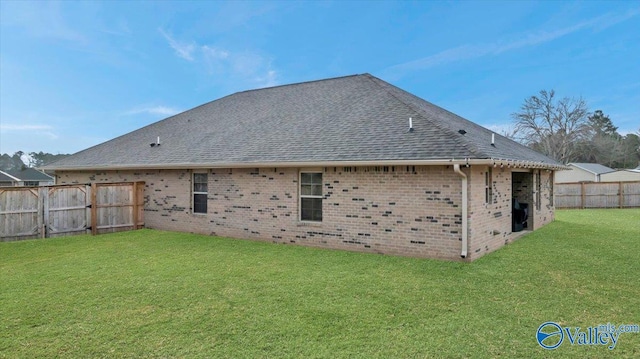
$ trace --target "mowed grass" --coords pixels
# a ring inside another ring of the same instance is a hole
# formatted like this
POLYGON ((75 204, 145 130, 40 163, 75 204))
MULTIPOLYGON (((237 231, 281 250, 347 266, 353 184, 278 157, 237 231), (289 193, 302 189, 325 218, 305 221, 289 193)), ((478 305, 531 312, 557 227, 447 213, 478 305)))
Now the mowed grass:
POLYGON ((601 346, 572 346, 566 342, 551 352, 539 347, 534 336, 539 325, 547 321, 584 328, 601 324, 640 324, 640 209, 557 211, 557 221, 473 263, 451 262, 356 253, 148 230, 105 235, 0 243, 0 358, 79 357, 325 357, 441 357, 456 358, 603 357, 640 358, 640 334, 622 333, 614 350, 601 346))

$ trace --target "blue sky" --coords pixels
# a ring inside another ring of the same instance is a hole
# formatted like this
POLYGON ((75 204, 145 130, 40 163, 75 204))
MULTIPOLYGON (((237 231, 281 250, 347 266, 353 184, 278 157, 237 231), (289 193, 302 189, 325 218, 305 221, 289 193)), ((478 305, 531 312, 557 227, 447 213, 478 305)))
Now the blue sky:
POLYGON ((560 97, 584 97, 591 110, 603 109, 624 134, 640 130, 640 1, 575 2, 487 2, 288 2, 48 2, 0 1, 0 153, 43 151, 54 153, 73 153, 201 104, 243 90, 367 72, 475 122, 500 132, 511 124, 510 114, 518 110, 524 99, 544 89, 554 89, 560 97))

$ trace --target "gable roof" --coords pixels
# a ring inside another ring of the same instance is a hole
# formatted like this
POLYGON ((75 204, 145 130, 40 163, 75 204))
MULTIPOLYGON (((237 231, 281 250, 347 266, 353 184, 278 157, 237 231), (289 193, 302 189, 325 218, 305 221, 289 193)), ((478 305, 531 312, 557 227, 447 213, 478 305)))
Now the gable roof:
POLYGON ((600 174, 616 171, 613 169, 600 164, 594 163, 569 163, 568 166, 574 166, 581 169, 597 175, 600 174))
POLYGON ((433 161, 444 161, 473 163, 475 159, 488 162, 496 160, 552 168, 564 168, 561 164, 541 154, 495 133, 495 146, 490 145, 493 132, 417 97, 369 74, 363 74, 239 92, 205 104, 67 157, 43 167, 50 170, 77 169, 244 167, 350 164, 354 163, 371 164, 410 162, 418 164, 433 161), (414 130, 409 132, 409 118, 412 119, 414 130), (150 146, 160 137, 160 146, 150 146))
POLYGON ((25 169, 15 170, 6 171, 4 172, 16 178, 20 181, 53 181, 53 177, 50 176, 33 168, 23 168, 25 169))

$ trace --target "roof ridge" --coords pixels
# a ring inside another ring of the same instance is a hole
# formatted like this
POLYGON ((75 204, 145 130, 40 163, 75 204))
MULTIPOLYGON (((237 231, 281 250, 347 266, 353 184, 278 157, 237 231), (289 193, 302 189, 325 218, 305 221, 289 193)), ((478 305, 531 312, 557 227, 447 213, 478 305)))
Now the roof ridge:
MULTIPOLYGON (((411 94, 393 85, 370 74, 366 73, 363 75, 395 99, 415 112, 420 114, 424 119, 442 131, 448 132, 455 141, 460 144, 473 155, 483 154, 478 148, 468 141, 464 140, 460 141, 460 135, 450 128, 449 126, 443 125, 438 122, 431 119, 419 108, 404 101, 387 89, 384 88, 378 81, 385 83, 387 85, 391 86, 400 91, 411 94)), ((442 109, 442 108, 425 100, 423 100, 431 105, 442 109)), ((461 118, 460 116, 456 115, 449 111, 445 110, 451 114, 461 118)), ((470 121, 465 119, 466 121, 470 121)))
POLYGON ((235 92, 227 96, 231 96, 236 94, 252 92, 272 89, 299 85, 313 83, 329 81, 348 78, 351 77, 355 77, 359 76, 370 75, 367 73, 362 74, 356 74, 340 76, 329 78, 313 80, 310 80, 293 83, 284 84, 278 85, 246 90, 235 92))

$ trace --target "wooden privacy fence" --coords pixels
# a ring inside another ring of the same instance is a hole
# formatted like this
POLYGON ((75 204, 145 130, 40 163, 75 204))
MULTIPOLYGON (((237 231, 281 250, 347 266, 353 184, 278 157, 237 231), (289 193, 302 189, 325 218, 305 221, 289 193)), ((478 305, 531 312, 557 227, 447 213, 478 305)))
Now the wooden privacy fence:
POLYGON ((561 183, 555 184, 555 208, 623 208, 640 207, 640 182, 585 182, 581 183, 561 183))
POLYGON ((55 237, 90 233, 94 235, 102 233, 136 229, 144 227, 144 182, 128 182, 124 183, 98 183, 82 185, 64 185, 37 187, 0 187, 0 241, 10 241, 23 239, 55 237))

